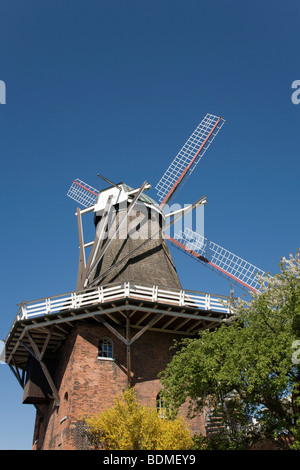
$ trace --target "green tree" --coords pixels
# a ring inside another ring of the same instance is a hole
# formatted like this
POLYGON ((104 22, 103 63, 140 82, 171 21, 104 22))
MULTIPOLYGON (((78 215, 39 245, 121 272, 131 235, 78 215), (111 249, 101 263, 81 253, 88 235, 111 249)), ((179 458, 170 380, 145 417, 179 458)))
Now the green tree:
POLYGON ((124 391, 121 397, 117 396, 113 406, 99 413, 97 416, 88 417, 84 418, 88 428, 88 435, 91 442, 95 449, 126 450, 187 450, 191 448, 193 443, 190 432, 182 419, 172 419, 160 418, 156 410, 139 404, 132 388, 124 391))
POLYGON ((179 350, 161 376, 166 400, 174 414, 187 399, 190 404, 190 415, 209 409, 215 414, 222 413, 224 429, 209 442, 202 437, 198 436, 198 447, 243 448, 262 438, 268 438, 285 448, 300 449, 300 394, 300 268, 299 251, 295 257, 283 258, 280 263, 280 273, 274 276, 260 277, 260 291, 252 295, 249 301, 238 299, 233 302, 233 318, 224 322, 221 326, 213 331, 203 330, 196 339, 187 339, 181 342, 179 350))

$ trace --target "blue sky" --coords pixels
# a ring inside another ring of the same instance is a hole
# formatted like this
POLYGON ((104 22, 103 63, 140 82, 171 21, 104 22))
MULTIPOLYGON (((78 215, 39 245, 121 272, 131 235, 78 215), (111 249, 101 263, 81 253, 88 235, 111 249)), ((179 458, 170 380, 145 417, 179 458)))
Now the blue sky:
MULTIPOLYGON (((205 236, 266 271, 277 272, 280 258, 295 252, 299 244, 299 190, 300 106, 292 103, 292 82, 299 79, 300 31, 300 6, 298 1, 235 0, 142 0, 63 0, 49 2, 12 0, 0 2, 0 79, 6 83, 6 105, 0 105, 1 233, 2 254, 0 339, 5 339, 21 302, 75 290, 78 258, 78 239, 75 212, 76 204, 65 195, 73 179, 79 178, 100 189, 99 173, 116 182, 123 181, 136 188, 146 180, 153 186, 150 195, 155 196, 154 187, 171 161, 206 113, 222 115, 226 123, 181 192, 176 202, 191 203, 206 193, 208 202, 205 208, 205 236)), ((31 449, 35 413, 32 405, 22 405, 22 389, 6 365, 0 365, 0 449, 31 449)), ((229 282, 172 248, 172 253, 184 288, 227 295, 230 288, 229 282)), ((235 295, 244 293, 235 287, 235 295)))

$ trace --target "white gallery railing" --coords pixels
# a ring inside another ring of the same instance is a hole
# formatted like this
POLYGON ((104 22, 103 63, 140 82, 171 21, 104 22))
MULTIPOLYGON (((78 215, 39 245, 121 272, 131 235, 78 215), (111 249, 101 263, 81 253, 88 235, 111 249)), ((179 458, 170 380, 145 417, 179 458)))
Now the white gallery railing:
POLYGON ((19 308, 16 321, 61 312, 68 310, 74 310, 119 299, 129 298, 168 304, 177 306, 188 307, 204 310, 211 310, 217 312, 230 313, 230 309, 228 305, 228 297, 222 296, 214 296, 204 293, 191 291, 171 289, 155 286, 139 285, 127 282, 122 284, 101 286, 89 291, 73 292, 22 303, 19 308))

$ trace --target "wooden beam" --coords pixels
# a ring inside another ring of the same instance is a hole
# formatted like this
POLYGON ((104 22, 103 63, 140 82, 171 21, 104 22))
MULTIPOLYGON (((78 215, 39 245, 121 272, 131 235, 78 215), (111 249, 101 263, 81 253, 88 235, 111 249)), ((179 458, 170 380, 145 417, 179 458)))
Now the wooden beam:
POLYGON ((103 319, 100 317, 99 319, 100 323, 101 323, 110 331, 119 339, 125 344, 127 345, 127 340, 111 325, 103 319))
POLYGON ((43 345, 42 350, 40 354, 40 360, 42 360, 51 337, 51 335, 55 327, 55 325, 51 325, 51 326, 48 332, 43 345))
POLYGON ((137 333, 136 334, 130 341, 130 346, 135 341, 142 335, 143 335, 145 331, 146 331, 151 327, 162 317, 163 317, 163 314, 157 314, 137 333))
POLYGON ((10 368, 17 379, 22 388, 24 388, 24 375, 22 372, 22 379, 21 377, 18 368, 14 359, 14 357, 12 358, 14 366, 14 368, 10 363, 9 366, 10 368))
POLYGON ((23 340, 18 341, 20 342, 21 346, 23 346, 29 353, 31 355, 35 358, 34 359, 39 362, 39 361, 38 357, 30 347, 25 343, 24 342, 23 340))
POLYGON ((135 322, 135 325, 139 326, 151 313, 152 312, 148 312, 144 314, 140 319, 135 322))
POLYGON ((27 335, 33 350, 32 352, 29 347, 25 347, 33 356, 38 361, 47 380, 52 392, 56 405, 59 405, 60 401, 58 392, 54 383, 47 367, 43 361, 41 359, 42 355, 35 343, 29 331, 26 331, 27 335))
POLYGON ((128 387, 131 387, 131 343, 132 345, 130 338, 130 320, 128 316, 126 319, 126 335, 127 347, 126 345, 127 353, 127 383, 128 387))

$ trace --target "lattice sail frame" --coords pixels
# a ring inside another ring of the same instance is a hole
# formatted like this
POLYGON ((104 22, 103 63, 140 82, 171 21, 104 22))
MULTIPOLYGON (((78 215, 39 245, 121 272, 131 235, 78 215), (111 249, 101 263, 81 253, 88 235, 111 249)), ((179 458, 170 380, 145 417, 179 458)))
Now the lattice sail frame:
POLYGON ((185 251, 193 255, 200 261, 211 266, 213 268, 217 269, 227 276, 238 282, 243 286, 255 292, 259 290, 261 286, 258 282, 257 275, 267 275, 261 269, 248 262, 217 244, 209 240, 188 228, 186 228, 184 232, 179 232, 171 241, 181 248, 185 251))
POLYGON ((157 191, 158 200, 162 203, 167 199, 168 195, 176 184, 184 172, 188 170, 188 177, 192 173, 195 168, 212 142, 223 125, 225 120, 220 117, 209 114, 206 115, 181 149, 155 187, 157 191))
POLYGON ((67 194, 71 198, 83 206, 88 207, 92 206, 96 203, 99 191, 91 186, 84 182, 79 179, 73 180, 73 182, 67 194))

